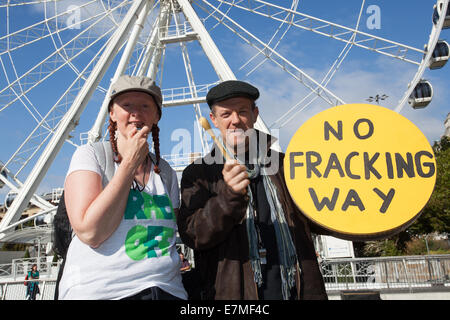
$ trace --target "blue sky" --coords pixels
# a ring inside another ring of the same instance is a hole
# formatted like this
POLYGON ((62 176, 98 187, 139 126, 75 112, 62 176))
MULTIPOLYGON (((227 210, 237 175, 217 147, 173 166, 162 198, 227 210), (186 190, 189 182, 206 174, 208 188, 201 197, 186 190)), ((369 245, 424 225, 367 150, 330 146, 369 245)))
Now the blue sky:
MULTIPOLYGON (((270 126, 303 97, 308 93, 305 87, 269 60, 265 62, 256 70, 249 75, 250 67, 240 68, 257 52, 222 25, 217 25, 210 16, 205 23, 212 37, 238 79, 249 81, 260 89, 262 97, 257 101, 263 121, 270 126)), ((359 48, 353 47, 327 88, 348 103, 367 103, 366 98, 378 94, 386 94, 390 97, 381 105, 394 109, 417 70, 417 66, 359 48)), ((432 26, 431 17, 434 0, 367 0, 364 5, 359 30, 420 49, 427 43, 432 26), (366 8, 375 4, 380 11, 380 29, 370 29, 366 22, 373 16, 366 8)), ((341 42, 297 28, 291 27, 276 50, 284 57, 318 81, 323 78, 345 45, 341 42)), ((450 97, 448 88, 450 77, 447 64, 443 69, 426 71, 424 77, 432 83, 434 90, 434 99, 426 109, 414 110, 407 104, 401 113, 419 127, 431 143, 440 138, 444 131, 444 120, 450 110, 448 102, 450 97)), ((192 106, 165 108, 160 124, 161 130, 161 152, 165 155, 181 149, 190 152, 199 151, 199 143, 195 142, 196 131, 192 106), (190 132, 189 138, 180 134, 190 132)), ((99 42, 73 60, 72 68, 65 66, 42 84, 27 92, 25 104, 32 104, 43 116, 75 78, 74 69, 82 70, 104 44, 104 39, 99 42)), ((34 66, 61 46, 57 37, 30 44, 1 56, 0 75, 0 90, 16 78, 34 66)), ((0 160, 5 163, 19 147, 36 123, 19 101, 0 113, 0 160)), ((349 27, 355 27, 362 0, 334 1, 330 0, 301 0, 296 11, 349 27)), ((5 36, 8 27, 10 33, 43 20, 47 13, 50 17, 55 11, 64 12, 69 5, 80 5, 89 1, 60 1, 57 6, 31 5, 14 7, 9 10, 10 20, 7 26, 5 1, 0 1, 0 37, 5 36)), ((188 86, 178 44, 167 46, 163 73, 158 75, 158 81, 162 79, 162 89, 188 86)), ((267 43, 281 23, 231 7, 228 15, 261 40, 267 43)), ((56 158, 39 188, 39 192, 50 191, 52 187, 61 187, 74 147, 66 143, 56 158)), ((208 84, 217 81, 217 77, 197 42, 187 44, 196 84, 208 84)), ((281 127, 277 127, 281 146, 284 151, 290 139, 303 122, 329 106, 318 98, 313 104, 281 127)), ((89 130, 96 118, 96 113, 104 95, 102 90, 97 89, 80 120, 80 124, 73 133, 75 143, 80 144, 79 134, 89 130)), ((114 23, 107 18, 91 30, 88 36, 70 46, 70 54, 76 54, 84 46, 113 30, 114 23)), ((95 3, 80 10, 81 20, 100 12, 102 7, 95 3)), ((59 33, 63 43, 87 27, 87 22, 78 30, 67 30, 59 33)), ((100 85, 106 88, 117 63, 116 58, 100 85)), ((19 176, 20 181, 25 180, 33 165, 34 159, 19 176)), ((450 30, 443 30, 439 39, 450 41, 450 30)), ((12 99, 4 93, 0 98, 0 107, 12 99)), ((56 59, 39 71, 57 66, 60 61, 56 59)), ((291 1, 272 1, 281 6, 290 7, 291 1)), ((35 35, 46 35, 46 25, 42 30, 33 29, 35 35)), ((67 16, 61 16, 58 22, 60 27, 64 26, 67 16)), ((207 105, 201 105, 203 115, 207 116, 209 112, 207 105)), ((1 40, 0 52, 4 52, 7 40, 1 40)), ((35 78, 29 77, 24 86, 31 86, 35 78)), ((0 202, 2 204, 5 193, 5 187, 0 192, 0 202)), ((114 16, 119 20, 126 11, 121 11, 114 16)), ((261 62, 262 58, 258 56, 253 62, 261 62)), ((226 11, 227 7, 223 4, 219 9, 226 11)), ((148 32, 149 22, 142 33, 148 32)), ((205 18, 205 13, 200 10, 199 15, 205 18)), ((286 29, 284 25, 278 36, 286 29)), ((21 35, 28 38, 34 34, 21 35)), ((21 41, 18 36, 14 41, 21 41)))

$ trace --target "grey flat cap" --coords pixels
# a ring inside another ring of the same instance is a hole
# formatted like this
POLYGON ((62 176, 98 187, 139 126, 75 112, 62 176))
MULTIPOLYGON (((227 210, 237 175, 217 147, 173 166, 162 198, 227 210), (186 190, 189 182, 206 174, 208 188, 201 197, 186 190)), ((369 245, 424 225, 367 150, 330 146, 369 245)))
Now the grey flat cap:
POLYGON ((255 87, 245 82, 237 80, 229 80, 223 82, 212 88, 211 88, 207 94, 206 99, 210 109, 214 103, 235 97, 246 97, 250 99, 255 101, 259 96, 259 90, 255 87))
POLYGON ((158 107, 160 112, 162 108, 162 97, 161 90, 155 83, 155 81, 150 78, 142 76, 136 76, 122 75, 111 85, 110 102, 116 97, 121 94, 126 92, 133 91, 138 91, 147 93, 153 97, 158 107))

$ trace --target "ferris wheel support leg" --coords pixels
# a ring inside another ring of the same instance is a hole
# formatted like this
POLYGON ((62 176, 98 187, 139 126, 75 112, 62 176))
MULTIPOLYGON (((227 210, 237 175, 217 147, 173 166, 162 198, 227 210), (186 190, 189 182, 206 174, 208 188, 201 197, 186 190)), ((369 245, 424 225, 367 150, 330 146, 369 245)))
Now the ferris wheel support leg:
MULTIPOLYGON (((187 47, 184 43, 180 43, 184 64, 191 94, 193 97, 197 98, 198 96, 195 84, 194 76, 192 71, 192 67, 189 56, 188 52, 187 47)), ((203 154, 208 154, 210 150, 207 143, 207 136, 205 131, 201 125, 200 120, 202 116, 200 104, 196 103, 193 106, 194 108, 197 127, 202 147, 203 154)))
POLYGON ((143 67, 142 72, 148 68, 147 72, 147 76, 155 80, 160 63, 163 50, 164 46, 160 41, 160 37, 164 37, 168 30, 168 27, 170 23, 171 14, 170 13, 170 4, 171 3, 167 2, 162 4, 159 23, 157 28, 155 44, 153 50, 149 50, 148 57, 148 61, 150 61, 149 66, 145 65, 143 67))
POLYGON ((151 32, 149 44, 147 47, 142 60, 137 71, 137 76, 143 76, 146 74, 146 70, 148 70, 149 65, 158 44, 158 37, 159 29, 158 27, 160 23, 161 15, 159 15, 156 19, 155 23, 155 27, 153 27, 151 32))
MULTIPOLYGON (((235 76, 228 64, 222 55, 201 21, 195 12, 188 0, 177 0, 185 16, 190 23, 194 31, 197 33, 199 42, 210 62, 221 81, 232 80, 236 80, 235 76)), ((264 132, 270 135, 270 130, 259 115, 255 124, 255 128, 264 132)), ((272 147, 277 151, 281 151, 278 140, 272 147)))
MULTIPOLYGON (((16 182, 18 186, 15 185, 7 179, 7 178, 0 174, 0 181, 6 185, 12 191, 16 193, 20 191, 21 182, 8 172, 7 174, 9 178, 16 182)), ((41 197, 37 195, 33 195, 30 200, 31 203, 36 206, 44 210, 47 209, 54 207, 52 204, 41 197)))
POLYGON ((123 21, 114 34, 111 40, 83 86, 79 92, 72 105, 65 115, 57 129, 25 182, 19 192, 5 216, 0 223, 0 239, 5 235, 1 233, 8 225, 18 220, 46 173, 51 164, 67 138, 69 133, 75 128, 78 123, 79 119, 89 100, 121 46, 125 40, 131 28, 147 1, 148 0, 142 0, 138 1, 134 1, 123 21))
POLYGON ((207 56, 221 81, 230 80, 235 80, 236 78, 234 74, 224 58, 220 52, 198 16, 195 12, 188 0, 177 0, 185 16, 190 23, 193 29, 197 33, 199 40, 200 44, 207 56))
MULTIPOLYGON (((144 27, 145 21, 149 13, 150 8, 153 6, 154 0, 147 0, 135 23, 122 56, 115 73, 110 82, 113 82, 122 75, 123 75, 129 62, 141 32, 144 27)), ((98 141, 102 136, 102 128, 105 121, 108 113, 108 109, 109 97, 111 88, 109 87, 104 99, 96 120, 92 128, 88 134, 88 142, 90 143, 98 141)))

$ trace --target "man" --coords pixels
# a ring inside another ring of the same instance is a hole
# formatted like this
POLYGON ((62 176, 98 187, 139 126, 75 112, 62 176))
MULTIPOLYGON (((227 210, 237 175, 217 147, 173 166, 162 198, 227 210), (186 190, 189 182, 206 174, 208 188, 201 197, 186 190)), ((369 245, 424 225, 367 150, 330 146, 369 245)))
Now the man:
POLYGON ((179 253, 180 261, 181 259, 181 264, 180 271, 182 274, 190 270, 191 268, 191 266, 188 260, 184 258, 184 253, 180 251, 179 253))
POLYGON ((283 155, 269 149, 272 137, 253 129, 259 112, 255 102, 259 96, 259 90, 246 82, 232 80, 223 82, 210 90, 207 95, 207 102, 211 110, 210 119, 220 132, 223 142, 230 156, 239 160, 227 160, 224 164, 221 149, 215 146, 210 154, 184 169, 181 184, 182 203, 177 221, 182 242, 194 249, 195 267, 200 278, 201 294, 203 299, 327 299, 312 240, 310 223, 295 205, 288 192, 283 175, 283 155))

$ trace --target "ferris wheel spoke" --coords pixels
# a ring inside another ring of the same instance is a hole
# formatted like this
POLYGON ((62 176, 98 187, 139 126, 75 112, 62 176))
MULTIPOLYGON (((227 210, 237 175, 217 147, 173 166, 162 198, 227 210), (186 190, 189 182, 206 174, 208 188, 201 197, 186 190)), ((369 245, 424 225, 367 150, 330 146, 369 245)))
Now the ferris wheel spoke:
MULTIPOLYGON (((17 150, 4 165, 6 167, 10 164, 17 164, 17 168, 14 172, 14 177, 17 177, 26 166, 37 154, 40 149, 48 139, 54 132, 60 121, 63 117, 65 113, 71 105, 78 92, 84 84, 84 79, 88 77, 93 66, 95 65, 107 44, 106 42, 84 69, 61 96, 41 121, 31 132, 17 150), (49 128, 43 126, 44 123, 49 123, 53 125, 49 128)), ((75 146, 78 146, 69 139, 65 141, 75 146)))
MULTIPOLYGON (((0 38, 0 43, 7 43, 7 47, 10 49, 0 53, 0 61, 7 83, 11 84, 7 71, 5 69, 5 65, 3 62, 2 55, 6 54, 10 63, 14 75, 17 80, 18 76, 11 53, 19 47, 11 47, 10 44, 14 41, 11 41, 12 36, 24 31, 23 29, 17 32, 10 33, 6 36, 0 38)), ((13 93, 23 105, 27 111, 37 123, 44 118, 26 95, 20 96, 17 91, 13 88, 11 88, 13 93)), ((47 123, 45 121, 43 125, 47 130, 51 130, 47 123)), ((35 24, 24 29, 32 29, 39 24, 35 24)), ((20 82, 18 87, 23 94, 23 89, 20 82)), ((50 20, 49 19, 45 19, 41 24, 45 24, 43 23, 50 20)), ((48 23, 45 23, 47 26, 48 28, 48 23)), ((25 32, 27 33, 30 31, 28 30, 25 32)), ((34 40, 30 41, 34 43, 34 40)))
MULTIPOLYGON (((94 15, 87 15, 87 18, 76 23, 73 23, 69 26, 79 26, 83 25, 88 21, 93 20, 103 15, 107 12, 110 12, 109 17, 108 17, 113 24, 112 28, 105 28, 108 30, 117 28, 120 24, 120 20, 117 20, 116 15, 122 16, 122 14, 116 12, 123 9, 127 6, 133 2, 129 0, 122 1, 114 7, 106 6, 106 2, 102 1, 95 0, 88 3, 81 5, 78 7, 72 6, 71 10, 76 10, 80 11, 83 9, 88 10, 87 5, 94 3, 96 4, 101 3, 102 10, 98 9, 98 5, 94 6, 94 10, 100 12, 94 15)), ((68 27, 60 29, 58 27, 58 23, 55 23, 55 26, 53 28, 49 26, 49 23, 46 23, 47 27, 55 48, 55 50, 62 49, 59 53, 62 58, 69 60, 73 53, 68 49, 64 46, 64 42, 61 37, 62 31, 69 29, 68 27), (58 30, 55 33, 51 32, 52 29, 58 30)), ((68 62, 68 66, 77 74, 80 72, 73 62, 68 62)), ((154 10, 159 2, 159 0, 157 0, 152 9, 150 10, 154 10)), ((130 63, 130 69, 132 66, 130 63)), ((108 4, 110 3, 108 0, 108 4)))
MULTIPOLYGON (((48 78, 44 75, 52 75, 55 69, 59 69, 66 65, 78 74, 78 70, 72 62, 75 54, 80 54, 79 50, 84 51, 92 40, 102 36, 112 30, 106 26, 101 26, 107 18, 113 15, 128 3, 125 1, 116 6, 108 9, 107 13, 103 12, 90 16, 86 19, 79 21, 81 23, 91 24, 75 36, 72 35, 74 30, 68 30, 72 25, 59 29, 57 20, 61 15, 71 11, 67 10, 50 18, 45 17, 43 21, 20 30, 13 33, 9 33, 0 39, 0 45, 4 50, 0 52, 0 56, 3 54, 10 56, 12 52, 34 42, 51 37, 56 50, 54 53, 36 65, 26 73, 20 77, 16 75, 16 80, 10 83, 7 87, 0 91, 0 99, 14 103, 18 99, 9 100, 8 97, 13 96, 11 92, 5 96, 4 91, 13 86, 18 86, 23 87, 22 82, 25 87, 35 84, 40 80, 48 78), (70 31, 72 37, 63 45, 61 35, 65 31, 70 31), (15 47, 13 41, 16 37, 20 39, 24 38, 26 41, 19 42, 15 47), (53 37, 58 37, 60 46, 56 45, 53 37), (36 26, 40 29, 36 32, 36 26), (45 34, 45 28, 49 31, 45 34), (52 28, 57 31, 51 31, 52 28)), ((86 6, 96 1, 91 1, 72 9, 86 9, 86 6)), ((14 61, 11 57, 10 59, 12 67, 15 71, 14 61)), ((9 106, 4 103, 2 110, 9 106)), ((20 99, 23 95, 16 98, 20 99)))
MULTIPOLYGON (((335 105, 344 104, 343 100, 326 88, 321 85, 315 80, 280 54, 251 33, 229 17, 225 15, 207 1, 203 0, 204 3, 215 9, 215 12, 220 14, 223 17, 222 24, 234 33, 244 41, 256 49, 290 75, 309 89, 314 92, 330 105, 335 106, 335 105), (230 24, 226 23, 225 20, 230 22, 230 24)), ((222 20, 214 14, 213 15, 218 21, 222 20)))
POLYGON ((215 0, 219 2, 278 21, 282 21, 279 15, 283 12, 288 12, 293 14, 296 18, 292 23, 293 26, 346 43, 350 43, 361 48, 404 61, 412 64, 419 65, 425 52, 420 49, 393 41, 364 32, 321 19, 270 3, 265 1, 257 0, 236 1, 224 0, 215 0), (352 40, 344 36, 350 36, 356 33, 357 37, 352 40))
MULTIPOLYGON (((193 73, 190 59, 187 47, 185 43, 180 43, 181 50, 185 69, 186 71, 187 80, 189 84, 189 90, 190 94, 194 99, 198 98, 197 86, 196 86, 193 73)), ((200 124, 200 119, 202 116, 201 108, 199 103, 194 103, 193 106, 195 114, 197 126, 197 129, 201 138, 202 149, 204 154, 210 150, 206 142, 207 138, 206 132, 202 128, 200 124)))
MULTIPOLYGON (((26 88, 20 96, 10 100, 0 108, 0 112, 4 110, 18 100, 18 98, 24 95, 40 84, 81 55, 111 33, 113 29, 107 31, 83 47, 78 48, 76 47, 77 43, 84 34, 88 34, 91 28, 95 28, 93 24, 75 37, 65 44, 62 48, 67 47, 71 44, 75 45, 72 49, 75 53, 68 59, 62 59, 59 53, 62 49, 60 48, 51 54, 8 85, 4 89, 0 90, 0 103, 3 98, 9 99, 11 95, 8 91, 14 86, 22 85, 26 88)), ((96 22, 97 23, 104 19, 104 17, 96 22)), ((87 40, 91 39, 88 35, 87 40)))
MULTIPOLYGON (((295 116, 304 110, 316 100, 319 96, 314 96, 310 99, 314 92, 311 92, 303 98, 292 107, 274 122, 270 127, 273 128, 280 128, 284 126, 289 122, 295 118, 295 116)), ((332 79, 339 68, 347 56, 353 46, 353 43, 346 43, 344 47, 322 80, 320 84, 326 87, 332 79)), ((365 4, 365 0, 363 0, 361 6, 359 14, 356 23, 355 29, 358 30, 360 23, 363 10, 365 4)), ((355 37, 357 33, 353 33, 353 37, 355 37)))
MULTIPOLYGON (((40 113, 29 99, 25 96, 21 97, 19 93, 13 88, 11 90, 16 97, 17 97, 20 102, 35 121, 39 123, 39 121, 43 119, 42 115, 40 113)), ((0 57, 0 64, 5 76, 5 78, 8 84, 10 84, 10 80, 9 79, 7 71, 6 73, 5 65, 1 56, 0 57)), ((17 73, 15 69, 13 64, 12 63, 13 69, 13 71, 17 78, 17 73)), ((9 60, 11 61, 12 57, 8 55, 9 60)))
MULTIPOLYGON (((158 32, 159 15, 157 14, 155 19, 149 25, 149 30, 148 35, 144 36, 143 34, 143 40, 138 39, 136 45, 135 50, 137 57, 135 60, 134 65, 130 62, 128 74, 137 75, 143 75, 145 70, 148 65, 148 61, 152 55, 149 55, 149 51, 153 52, 155 44, 155 40, 156 32, 158 32)), ((160 1, 159 0, 154 3, 147 16, 151 16, 153 12, 158 9, 160 1)))
MULTIPOLYGON (((291 13, 287 13, 285 17, 276 30, 273 35, 269 40, 267 44, 270 45, 285 24, 287 24, 287 26, 281 35, 278 39, 273 47, 275 51, 289 30, 291 26, 292 21, 294 17, 291 13)), ((246 74, 248 76, 255 71, 264 64, 267 60, 268 59, 264 59, 260 62, 252 69, 246 74)), ((256 53, 256 54, 240 67, 239 70, 241 70, 253 60, 259 56, 259 53, 256 53)), ((298 5, 298 1, 293 1, 292 5, 291 6, 291 10, 297 11, 296 10, 296 9, 298 5)))
POLYGON ((23 47, 59 34, 66 31, 70 31, 72 32, 78 28, 82 24, 87 24, 92 21, 94 21, 105 14, 104 12, 89 16, 83 20, 77 21, 73 20, 70 24, 66 23, 66 26, 62 28, 55 28, 51 31, 48 25, 54 23, 56 26, 62 23, 57 20, 69 14, 74 10, 80 10, 98 1, 94 0, 88 2, 77 7, 68 7, 70 8, 51 17, 46 17, 42 20, 19 30, 13 32, 9 32, 0 38, 0 56, 10 52, 12 52, 23 47))
MULTIPOLYGON (((198 93, 197 86, 195 82, 191 61, 186 43, 180 41, 180 47, 182 55, 184 67, 185 68, 187 80, 189 85, 189 92, 190 96, 194 99, 198 99, 198 93)), ((202 116, 201 108, 199 103, 193 103, 194 113, 196 119, 197 129, 199 134, 202 147, 203 155, 210 151, 210 149, 207 143, 207 134, 202 128, 200 123, 200 119, 202 116)), ((182 14, 174 14, 175 21, 175 25, 180 25, 181 18, 179 16, 182 14)))
POLYGON ((61 0, 37 0, 23 1, 15 0, 17 1, 11 0, 4 0, 0 1, 0 8, 5 7, 11 7, 27 5, 33 5, 47 3, 53 3, 63 1, 61 0))

